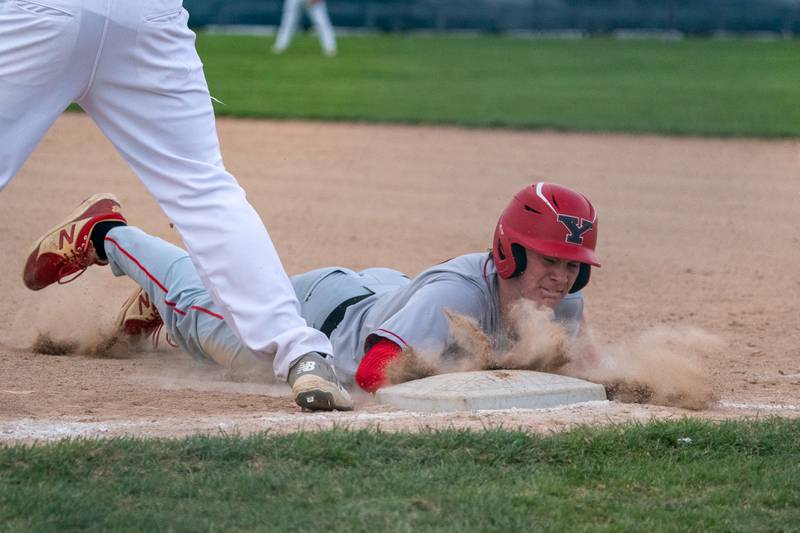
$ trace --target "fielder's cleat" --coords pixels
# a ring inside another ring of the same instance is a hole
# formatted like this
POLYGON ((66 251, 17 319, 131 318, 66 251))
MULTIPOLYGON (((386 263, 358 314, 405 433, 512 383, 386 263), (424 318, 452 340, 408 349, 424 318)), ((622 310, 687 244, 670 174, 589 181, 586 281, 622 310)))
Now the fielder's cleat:
POLYGON ((95 264, 104 265, 108 261, 101 260, 97 255, 91 240, 91 232, 97 223, 110 221, 127 222, 120 212, 120 205, 116 197, 108 193, 101 193, 88 198, 82 203, 60 223, 48 231, 33 244, 24 268, 23 277, 25 285, 32 290, 39 290, 54 283, 67 283, 78 277, 90 266, 95 264), (70 275, 75 276, 65 280, 70 275))
POLYGON ((349 411, 353 409, 353 402, 348 392, 340 385, 332 367, 322 355, 316 352, 312 352, 303 356, 294 363, 289 372, 288 382, 292 389, 295 401, 303 410, 322 410, 326 411, 335 410, 349 411))

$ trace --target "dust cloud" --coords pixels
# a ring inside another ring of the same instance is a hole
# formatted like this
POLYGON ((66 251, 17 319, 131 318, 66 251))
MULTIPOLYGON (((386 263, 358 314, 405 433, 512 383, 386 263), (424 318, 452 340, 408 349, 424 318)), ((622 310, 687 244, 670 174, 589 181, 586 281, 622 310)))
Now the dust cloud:
POLYGON ((97 331, 77 339, 68 337, 59 337, 50 332, 39 332, 31 347, 33 353, 48 355, 67 355, 78 354, 92 357, 107 358, 122 358, 145 351, 146 342, 150 339, 121 336, 114 332, 107 332, 97 331))
POLYGON ((491 341, 473 319, 452 313, 447 313, 454 341, 442 354, 419 353, 409 350, 386 367, 388 381, 393 384, 443 373, 474 370, 513 369, 531 370, 560 374, 603 384, 610 399, 628 403, 643 403, 699 410, 709 407, 717 399, 713 385, 701 361, 723 350, 724 344, 718 337, 696 328, 656 328, 612 344, 599 345, 593 341, 591 332, 585 330, 573 341, 564 326, 553 320, 552 310, 541 308, 529 301, 521 301, 511 309, 512 337, 509 348, 495 350, 491 341))
MULTIPOLYGON (((143 354, 153 354, 176 347, 162 330, 157 330, 155 334, 132 336, 114 330, 98 330, 93 332, 81 331, 78 336, 58 336, 50 332, 39 332, 31 347, 31 351, 38 354, 59 356, 74 355, 102 358, 112 358, 119 359, 139 357, 143 354)), ((199 385, 203 382, 213 382, 222 381, 238 383, 247 383, 274 384, 276 380, 270 362, 243 360, 237 360, 230 366, 219 365, 210 360, 204 360, 193 357, 190 361, 165 358, 159 376, 166 385, 174 386, 175 379, 179 379, 183 382, 194 381, 199 385)), ((158 379, 153 379, 153 384, 157 384, 158 379)))
POLYGON ((573 376, 604 384, 610 398, 624 402, 645 403, 699 410, 707 408, 718 399, 710 378, 701 362, 724 349, 724 343, 717 337, 700 329, 691 327, 669 328, 663 326, 643 332, 632 338, 601 348, 601 357, 598 364, 577 369, 573 376))
MULTIPOLYGON (((454 342, 441 354, 418 353, 409 350, 386 367, 388 383, 395 384, 436 374, 476 370, 513 369, 549 372, 583 379, 605 385, 608 398, 629 403, 643 403, 699 410, 709 407, 718 398, 702 362, 716 355, 725 347, 719 338, 697 328, 655 328, 605 346, 594 342, 590 331, 584 331, 574 341, 563 326, 553 319, 552 310, 538 307, 531 301, 521 301, 510 310, 512 330, 508 343, 490 339, 472 318, 447 312, 454 342)), ((134 339, 117 335, 112 325, 87 327, 85 317, 74 317, 74 322, 83 319, 82 328, 61 318, 56 327, 39 332, 30 350, 36 353, 55 355, 79 354, 97 357, 123 358, 146 351, 158 350, 149 338, 134 339)), ((229 369, 224 370, 224 379, 232 381, 273 381, 264 368, 255 377, 253 369, 229 369)))
POLYGON ((103 282, 104 276, 93 276, 88 272, 80 283, 57 287, 57 290, 48 289, 40 294, 32 295, 27 304, 32 318, 23 330, 26 338, 35 337, 30 349, 35 353, 54 355, 66 355, 77 354, 98 357, 123 357, 143 351, 149 344, 142 339, 133 339, 118 336, 116 330, 116 316, 119 310, 117 304, 122 302, 108 296, 110 292, 103 282))

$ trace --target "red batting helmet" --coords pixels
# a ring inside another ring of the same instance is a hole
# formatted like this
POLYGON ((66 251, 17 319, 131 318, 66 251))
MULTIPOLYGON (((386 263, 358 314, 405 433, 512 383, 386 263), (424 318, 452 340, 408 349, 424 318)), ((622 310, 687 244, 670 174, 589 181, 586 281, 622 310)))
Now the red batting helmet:
POLYGON ((525 247, 543 255, 581 263, 579 274, 569 292, 577 292, 589 282, 591 264, 600 267, 595 251, 598 230, 596 212, 590 201, 583 195, 569 188, 551 183, 538 182, 518 192, 501 215, 495 230, 492 253, 498 274, 505 279, 521 274, 526 268, 525 247))

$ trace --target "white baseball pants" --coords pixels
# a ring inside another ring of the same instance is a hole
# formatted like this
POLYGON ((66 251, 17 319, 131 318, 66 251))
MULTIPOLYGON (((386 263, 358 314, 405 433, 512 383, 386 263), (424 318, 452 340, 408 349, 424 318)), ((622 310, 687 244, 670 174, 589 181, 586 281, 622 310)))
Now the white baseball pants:
POLYGON ((275 376, 285 379, 290 363, 311 350, 331 354, 331 343, 322 333, 307 326, 299 313, 299 304, 264 225, 234 178, 223 167, 208 88, 181 0, 0 0, 0 190, 9 182, 62 111, 72 102, 79 103, 116 147, 178 229, 202 281, 220 307, 225 319, 247 346, 268 361, 274 356, 275 376))
POLYGON ((299 26, 301 8, 305 6, 314 27, 319 37, 324 52, 329 55, 336 54, 336 44, 334 32, 324 0, 313 2, 309 0, 284 0, 281 22, 274 47, 275 52, 280 52, 286 49, 289 45, 293 35, 299 26))

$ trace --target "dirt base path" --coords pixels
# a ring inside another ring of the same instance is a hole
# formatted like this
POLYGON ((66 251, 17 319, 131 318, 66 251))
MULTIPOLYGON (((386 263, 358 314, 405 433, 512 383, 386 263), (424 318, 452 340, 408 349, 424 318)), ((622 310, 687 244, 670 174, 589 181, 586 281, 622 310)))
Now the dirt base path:
POLYGON ((515 191, 539 177, 571 185, 590 196, 599 210, 601 269, 595 269, 587 293, 587 316, 598 342, 612 348, 656 327, 678 334, 696 327, 723 340, 725 348, 703 355, 721 402, 702 413, 667 407, 608 402, 553 410, 426 415, 393 411, 360 395, 357 413, 301 414, 292 404, 283 385, 237 382, 217 369, 197 368, 189 357, 168 347, 101 358, 82 355, 48 356, 33 353, 31 348, 39 332, 89 345, 110 329, 119 306, 131 289, 132 282, 114 278, 107 269, 93 268, 73 283, 32 292, 24 288, 20 275, 29 244, 83 198, 101 190, 117 193, 132 224, 179 244, 179 239, 156 204, 87 116, 67 113, 57 123, 10 186, 0 194, 0 278, 2 322, 0 326, 0 440, 51 438, 67 435, 184 435, 199 431, 290 430, 344 425, 393 429, 428 427, 482 427, 496 424, 545 431, 574 425, 690 415, 716 419, 771 414, 800 415, 800 278, 795 272, 800 260, 800 234, 795 227, 800 211, 800 142, 791 141, 673 139, 645 136, 563 134, 420 127, 221 120, 218 125, 227 167, 238 177, 267 225, 289 273, 335 264, 351 267, 389 266, 413 275, 432 264, 463 253, 487 249, 498 214, 515 191))

